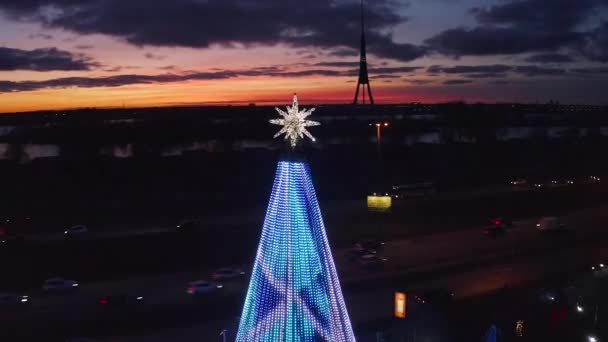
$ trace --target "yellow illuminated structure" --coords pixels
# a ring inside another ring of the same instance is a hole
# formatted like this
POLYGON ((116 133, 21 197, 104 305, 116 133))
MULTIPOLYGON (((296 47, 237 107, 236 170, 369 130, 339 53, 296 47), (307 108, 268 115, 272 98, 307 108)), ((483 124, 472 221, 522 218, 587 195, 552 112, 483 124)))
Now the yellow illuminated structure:
POLYGON ((374 195, 369 195, 367 198, 367 203, 368 209, 376 211, 385 211, 389 210, 392 206, 392 198, 390 195, 372 194, 374 195))
POLYGON ((402 319, 406 317, 407 309, 407 294, 403 292, 395 292, 394 303, 395 310, 394 314, 396 318, 400 318, 402 319))

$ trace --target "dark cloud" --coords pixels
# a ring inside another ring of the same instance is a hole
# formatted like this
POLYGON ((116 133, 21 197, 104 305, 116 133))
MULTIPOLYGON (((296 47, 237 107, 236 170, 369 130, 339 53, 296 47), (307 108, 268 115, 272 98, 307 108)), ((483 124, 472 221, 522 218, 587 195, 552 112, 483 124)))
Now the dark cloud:
POLYGON ((519 27, 533 28, 543 30, 568 30, 574 27, 583 21, 592 9, 602 2, 597 0, 578 0, 574 1, 570 0, 512 0, 489 7, 481 8, 473 8, 471 11, 481 23, 491 25, 497 24, 504 25, 511 25, 519 27))
POLYGON ((443 84, 448 85, 456 85, 473 83, 473 81, 472 80, 462 79, 456 79, 452 80, 448 80, 443 82, 443 84))
POLYGON ((589 75, 591 75, 608 74, 608 67, 589 67, 587 68, 581 68, 571 69, 568 71, 575 73, 589 75))
POLYGON ((503 78, 507 77, 507 75, 502 73, 480 73, 478 74, 467 74, 466 77, 479 79, 480 78, 503 78))
MULTIPOLYGON (((12 92, 27 91, 51 88, 62 88, 79 87, 83 88, 104 87, 116 87, 128 85, 139 84, 169 83, 186 81, 231 79, 239 77, 254 77, 258 76, 273 77, 300 77, 321 76, 344 77, 356 77, 359 71, 354 69, 346 70, 314 69, 299 71, 286 71, 282 66, 270 66, 250 69, 238 70, 219 70, 207 72, 191 72, 179 74, 170 73, 154 75, 127 74, 102 77, 73 77, 59 78, 41 81, 23 81, 19 82, 5 81, 0 81, 0 92, 12 92)), ((398 76, 388 75, 384 75, 384 78, 392 78, 398 76)))
POLYGON ((102 70, 106 72, 117 72, 122 71, 123 67, 119 66, 115 66, 113 67, 107 67, 103 69, 102 70))
POLYGON ((465 65, 449 67, 444 67, 436 65, 431 66, 427 68, 427 72, 433 73, 444 72, 442 73, 455 74, 480 73, 504 73, 513 70, 513 67, 507 65, 497 64, 495 65, 483 65, 471 66, 465 65))
POLYGON ((359 67, 359 61, 351 61, 353 62, 347 61, 336 61, 332 62, 321 62, 314 64, 315 66, 328 67, 347 67, 352 68, 359 67))
POLYGON ((152 53, 145 53, 144 56, 146 59, 157 60, 163 60, 167 58, 167 56, 154 54, 152 53))
POLYGON ((581 44, 581 51, 583 55, 591 60, 595 61, 604 62, 608 62, 608 22, 603 22, 601 26, 591 31, 586 35, 581 44))
POLYGON ((423 85, 430 84, 434 82, 434 80, 422 79, 409 79, 407 78, 403 80, 407 83, 409 83, 419 85, 423 85))
POLYGON ((512 82, 508 80, 494 80, 489 82, 490 84, 501 85, 509 84, 512 82))
POLYGON ((424 68, 420 66, 400 66, 398 67, 372 67, 368 68, 368 72, 374 74, 380 74, 401 73, 407 73, 415 71, 424 68))
POLYGON ((603 0, 509 0, 490 7, 475 8, 470 11, 481 25, 471 29, 461 28, 448 29, 425 41, 432 50, 441 53, 454 56, 471 55, 501 55, 551 51, 576 44, 587 35, 577 30, 578 26, 585 22, 596 7, 607 1, 603 0))
POLYGON ((75 48, 81 50, 85 50, 92 49, 93 47, 92 45, 82 44, 78 44, 80 45, 76 45, 75 48))
POLYGON ((166 65, 168 66, 158 67, 159 70, 165 70, 165 71, 169 70, 173 70, 180 69, 175 65, 166 65))
POLYGON ((45 48, 30 50, 23 50, 4 47, 0 47, 0 70, 5 71, 22 70, 45 71, 59 70, 66 71, 89 70, 100 65, 85 56, 73 54, 73 53, 55 48, 45 48))
POLYGON ((524 60, 532 63, 571 63, 575 61, 575 59, 569 55, 557 53, 544 53, 542 54, 537 54, 529 57, 524 60))
POLYGON ((360 52, 359 49, 353 48, 347 48, 342 47, 338 48, 335 48, 329 51, 328 54, 329 56, 342 57, 355 57, 359 56, 360 52))
POLYGON ((54 38, 52 35, 43 33, 35 33, 37 34, 32 34, 28 35, 28 38, 32 39, 36 39, 51 40, 54 38))
MULTIPOLYGON (((282 44, 298 48, 314 47, 323 49, 334 55, 356 55, 359 47, 360 22, 359 7, 357 1, 315 0, 300 1, 268 0, 249 1, 241 0, 176 0, 172 1, 160 0, 24 0, 18 1, 0 0, 0 7, 14 18, 42 23, 46 27, 60 28, 80 34, 106 34, 139 46, 172 46, 204 48, 214 45, 234 47, 270 46, 282 44), (48 8, 54 8, 53 15, 48 15, 48 8)), ((408 44, 395 42, 389 32, 391 28, 406 21, 397 10, 398 3, 392 0, 377 0, 366 5, 366 24, 368 40, 368 52, 381 57, 405 61, 416 59, 427 53, 424 48, 408 44)))
POLYGON ((376 75, 370 76, 371 79, 397 79, 402 77, 400 75, 390 74, 380 74, 376 75))
POLYGON ((516 66, 514 70, 516 72, 524 75, 529 77, 542 76, 553 76, 566 74, 567 70, 559 68, 547 68, 531 65, 526 66, 516 66))
POLYGON ((473 66, 469 65, 462 65, 450 67, 445 67, 438 65, 433 65, 427 68, 427 72, 431 75, 442 73, 455 75, 453 74, 461 75, 472 78, 491 78, 495 77, 499 78, 507 76, 506 73, 515 73, 524 75, 530 77, 546 75, 544 76, 561 75, 567 72, 565 69, 555 68, 547 68, 534 65, 527 65, 513 66, 501 64, 496 64, 494 65, 477 65, 473 66))
POLYGON ((473 29, 456 28, 444 31, 425 41, 431 49, 442 54, 454 56, 473 55, 504 55, 555 49, 567 44, 575 42, 581 38, 581 33, 567 31, 563 32, 557 31, 548 31, 546 32, 526 29, 521 27, 508 28, 500 27, 478 27, 473 29))

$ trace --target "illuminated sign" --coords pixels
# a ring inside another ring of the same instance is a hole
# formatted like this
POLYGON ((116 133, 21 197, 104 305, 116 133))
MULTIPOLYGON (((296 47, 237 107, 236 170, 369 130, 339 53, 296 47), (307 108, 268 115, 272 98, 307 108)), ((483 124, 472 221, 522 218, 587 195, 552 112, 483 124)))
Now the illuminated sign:
POLYGON ((394 314, 396 318, 400 318, 402 319, 406 317, 407 309, 407 294, 403 292, 395 292, 394 303, 394 307, 395 309, 394 314))
POLYGON ((367 197, 367 203, 368 209, 376 211, 386 211, 390 209, 392 205, 392 197, 390 196, 383 196, 371 195, 367 197))

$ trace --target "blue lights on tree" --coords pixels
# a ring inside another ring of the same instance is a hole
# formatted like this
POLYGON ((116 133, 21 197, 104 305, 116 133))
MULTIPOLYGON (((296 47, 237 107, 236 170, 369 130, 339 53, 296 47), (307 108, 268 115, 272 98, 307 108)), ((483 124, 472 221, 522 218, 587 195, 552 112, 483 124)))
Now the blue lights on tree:
POLYGON ((307 162, 292 160, 281 160, 278 165, 271 196, 264 223, 261 237, 236 340, 240 342, 275 342, 288 341, 317 342, 325 341, 330 342, 355 341, 330 249, 316 195, 311 180, 309 168, 307 162))

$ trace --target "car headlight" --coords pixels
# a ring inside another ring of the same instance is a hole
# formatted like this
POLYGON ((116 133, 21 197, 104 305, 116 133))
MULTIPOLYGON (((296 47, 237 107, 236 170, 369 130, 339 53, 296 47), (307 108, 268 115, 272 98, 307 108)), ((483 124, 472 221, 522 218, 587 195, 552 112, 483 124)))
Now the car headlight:
POLYGON ((80 285, 78 283, 74 283, 73 282, 72 287, 76 287, 80 285))

